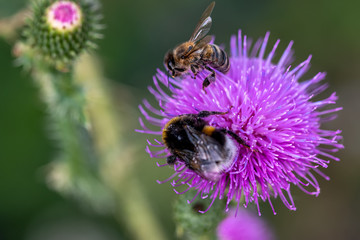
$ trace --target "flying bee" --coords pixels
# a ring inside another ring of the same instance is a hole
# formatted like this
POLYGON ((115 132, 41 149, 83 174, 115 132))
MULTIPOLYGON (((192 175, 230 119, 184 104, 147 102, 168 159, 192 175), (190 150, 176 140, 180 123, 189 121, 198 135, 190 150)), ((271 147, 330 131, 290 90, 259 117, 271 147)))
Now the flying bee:
POLYGON ((210 16, 215 5, 213 1, 206 9, 202 15, 193 33, 188 41, 179 45, 165 55, 164 64, 170 74, 174 77, 182 76, 192 71, 194 79, 201 70, 206 69, 211 72, 204 80, 202 86, 204 91, 207 86, 215 80, 215 73, 214 69, 226 74, 230 67, 229 59, 226 53, 218 45, 208 43, 212 40, 212 36, 206 36, 210 29, 212 24, 212 20, 210 16))
POLYGON ((218 181, 222 174, 229 169, 239 152, 237 143, 244 146, 249 147, 243 139, 233 132, 224 128, 216 128, 209 125, 203 118, 213 115, 222 115, 228 112, 206 111, 202 111, 197 114, 185 114, 172 118, 165 126, 162 133, 162 138, 165 145, 169 150, 171 155, 167 159, 167 164, 173 164, 178 160, 184 162, 187 167, 206 179, 214 182, 218 181))

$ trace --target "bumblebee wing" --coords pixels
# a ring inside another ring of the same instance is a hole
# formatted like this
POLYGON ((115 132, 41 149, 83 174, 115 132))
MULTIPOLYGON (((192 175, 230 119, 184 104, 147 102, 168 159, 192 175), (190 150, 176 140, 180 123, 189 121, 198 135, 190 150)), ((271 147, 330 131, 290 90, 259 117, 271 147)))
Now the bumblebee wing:
POLYGON ((210 16, 212 12, 215 5, 215 2, 212 2, 206 9, 203 13, 189 41, 196 42, 200 40, 204 37, 206 36, 210 29, 212 24, 212 20, 210 16))
POLYGON ((189 162, 189 166, 204 178, 212 181, 216 181, 222 176, 223 172, 227 170, 232 164, 233 158, 229 156, 228 150, 225 150, 223 146, 220 143, 210 136, 203 133, 189 126, 186 126, 186 130, 190 141, 194 144, 195 148, 193 155, 192 161, 189 162))
POLYGON ((197 150, 196 157, 202 160, 202 164, 205 165, 211 164, 224 158, 224 154, 222 151, 222 146, 220 146, 218 142, 209 136, 202 134, 201 138, 203 143, 204 144, 200 144, 197 146, 197 150))
POLYGON ((196 151, 196 157, 203 160, 213 161, 213 159, 221 159, 224 155, 220 148, 222 148, 218 142, 213 138, 203 133, 198 131, 192 127, 187 125, 186 127, 185 125, 186 132, 188 136, 191 143, 194 144, 196 151))
POLYGON ((190 166, 200 175, 204 178, 213 181, 217 181, 227 169, 231 166, 233 158, 229 158, 228 153, 220 143, 210 136, 202 133, 196 138, 198 139, 194 154, 193 161, 190 162, 190 166))
POLYGON ((187 164, 190 164, 192 161, 194 157, 194 152, 187 150, 178 150, 180 151, 176 151, 176 156, 177 156, 187 164))

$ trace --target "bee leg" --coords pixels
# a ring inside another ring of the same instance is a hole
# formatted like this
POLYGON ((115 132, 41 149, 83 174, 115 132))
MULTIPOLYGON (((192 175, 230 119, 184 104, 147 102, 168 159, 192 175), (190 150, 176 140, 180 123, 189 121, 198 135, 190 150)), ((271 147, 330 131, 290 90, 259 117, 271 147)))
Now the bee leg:
POLYGON ((246 147, 251 150, 250 146, 240 137, 235 133, 230 130, 225 129, 221 129, 221 131, 229 135, 235 139, 238 143, 246 147))
POLYGON ((211 82, 214 82, 215 80, 215 71, 209 67, 205 65, 205 69, 206 69, 211 72, 211 74, 207 76, 203 82, 203 89, 205 92, 206 94, 205 88, 209 86, 211 82))
POLYGON ((206 93, 204 94, 207 94, 206 90, 204 89, 210 85, 210 82, 207 77, 203 82, 202 86, 202 90, 206 93))
POLYGON ((214 81, 215 79, 215 71, 211 68, 209 66, 205 65, 205 69, 206 69, 212 73, 207 77, 207 78, 211 77, 214 81))
POLYGON ((175 155, 171 155, 167 157, 167 163, 171 165, 173 165, 176 161, 177 157, 175 155))
POLYGON ((196 79, 197 75, 197 71, 196 70, 197 66, 195 65, 191 65, 190 67, 193 74, 194 74, 193 79, 196 79))

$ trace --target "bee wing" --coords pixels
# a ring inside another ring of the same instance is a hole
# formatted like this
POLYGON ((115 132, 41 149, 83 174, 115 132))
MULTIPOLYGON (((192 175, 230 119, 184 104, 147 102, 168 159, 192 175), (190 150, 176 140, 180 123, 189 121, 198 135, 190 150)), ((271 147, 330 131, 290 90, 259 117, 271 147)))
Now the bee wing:
POLYGON ((183 55, 186 57, 193 53, 194 52, 200 49, 201 49, 207 44, 211 41, 213 36, 210 35, 205 37, 204 38, 197 42, 193 48, 185 54, 183 55))
POLYGON ((206 45, 211 42, 211 41, 213 37, 212 35, 207 35, 209 36, 206 36, 202 39, 196 43, 196 44, 192 50, 191 52, 193 52, 199 49, 201 49, 206 45))
POLYGON ((215 5, 215 2, 212 2, 206 9, 203 13, 189 41, 196 42, 202 39, 208 33, 210 29, 212 24, 212 20, 210 16, 212 12, 215 5))

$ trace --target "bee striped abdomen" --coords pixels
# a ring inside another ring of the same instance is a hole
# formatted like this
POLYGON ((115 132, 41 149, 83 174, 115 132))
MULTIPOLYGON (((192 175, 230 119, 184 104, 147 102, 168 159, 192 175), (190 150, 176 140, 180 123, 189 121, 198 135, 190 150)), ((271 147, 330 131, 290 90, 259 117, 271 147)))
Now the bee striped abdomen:
POLYGON ((202 60, 207 64, 217 70, 223 73, 227 73, 229 70, 230 66, 229 59, 227 55, 224 50, 223 50, 218 46, 214 44, 208 44, 206 47, 204 52, 207 53, 203 55, 202 60))

